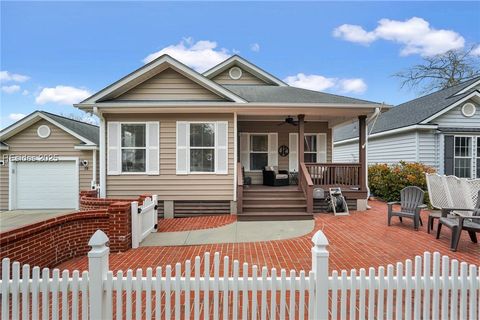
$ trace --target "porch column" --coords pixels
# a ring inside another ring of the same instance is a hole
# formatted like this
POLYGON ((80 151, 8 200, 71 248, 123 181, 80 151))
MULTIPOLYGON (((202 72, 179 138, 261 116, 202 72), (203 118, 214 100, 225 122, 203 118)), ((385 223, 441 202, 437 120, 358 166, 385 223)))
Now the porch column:
POLYGON ((360 190, 365 191, 367 190, 366 181, 367 168, 366 149, 365 143, 366 141, 366 116, 358 116, 359 122, 359 153, 360 173, 359 178, 360 190))
POLYGON ((305 126, 304 118, 305 120, 305 115, 301 114, 299 115, 298 116, 298 161, 298 165, 300 168, 300 164, 305 161, 304 160, 304 137, 305 131, 304 124, 305 126))

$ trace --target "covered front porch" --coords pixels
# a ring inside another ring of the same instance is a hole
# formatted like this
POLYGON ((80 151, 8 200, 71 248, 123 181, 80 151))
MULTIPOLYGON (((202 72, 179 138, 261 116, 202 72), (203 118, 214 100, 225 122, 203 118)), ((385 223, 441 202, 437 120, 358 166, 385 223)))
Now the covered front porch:
POLYGON ((314 199, 314 189, 322 188, 326 199, 330 187, 340 187, 350 209, 359 211, 366 210, 367 187, 366 182, 366 141, 367 113, 345 118, 359 120, 359 163, 333 163, 332 129, 335 124, 347 120, 344 118, 302 114, 294 116, 277 116, 273 117, 257 116, 237 116, 237 147, 236 184, 237 212, 239 220, 258 220, 311 219, 314 212, 325 212, 327 204, 324 199, 314 199), (282 180, 272 181, 265 171, 273 169, 282 180))

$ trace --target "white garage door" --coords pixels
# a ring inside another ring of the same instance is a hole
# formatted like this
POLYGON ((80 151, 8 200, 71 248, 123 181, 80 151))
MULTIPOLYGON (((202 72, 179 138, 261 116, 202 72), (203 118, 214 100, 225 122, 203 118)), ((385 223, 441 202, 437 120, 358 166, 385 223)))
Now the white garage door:
POLYGON ((15 209, 69 209, 77 207, 78 199, 78 170, 75 161, 59 161, 57 162, 17 162, 14 176, 16 176, 14 189, 15 193, 14 197, 15 209))

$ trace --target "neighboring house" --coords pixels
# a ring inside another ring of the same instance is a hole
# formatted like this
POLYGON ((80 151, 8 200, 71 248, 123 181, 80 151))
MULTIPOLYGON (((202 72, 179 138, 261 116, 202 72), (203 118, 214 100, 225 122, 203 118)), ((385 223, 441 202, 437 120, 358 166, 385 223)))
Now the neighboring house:
MULTIPOLYGON (((331 129, 334 125, 360 118, 363 123, 380 105, 373 102, 291 87, 267 72, 238 56, 234 56, 201 74, 167 55, 163 55, 103 89, 75 106, 82 110, 96 114, 100 119, 100 192, 103 197, 133 197, 142 193, 159 194, 167 217, 184 213, 221 212, 236 212, 243 217, 257 217, 261 215, 291 217, 298 213, 311 216, 313 184, 329 187, 320 179, 322 174, 333 176, 335 166, 332 162, 332 140, 331 129), (262 169, 268 166, 290 171, 293 181, 299 171, 300 188, 281 189, 252 187, 242 190, 241 166, 256 184, 262 184, 262 169), (313 183, 305 170, 301 170, 305 162, 313 162, 308 167, 316 172, 313 183), (283 189, 285 197, 276 198, 283 189), (290 115, 292 120, 285 121, 290 115)), ((342 183, 355 206, 365 207, 366 188, 361 170, 364 162, 351 167, 351 180, 329 180, 329 184, 336 185, 342 183)))
POLYGON ((36 111, 1 131, 0 136, 0 210, 29 209, 79 209, 79 190, 89 190, 97 181, 97 172, 98 126, 85 123, 42 111, 36 111))
MULTIPOLYGON (((441 174, 455 175, 459 177, 480 178, 480 76, 457 85, 404 103, 381 114, 375 124, 371 133, 368 138, 367 154, 369 163, 383 163, 394 164, 401 160, 409 162, 420 162, 433 167, 441 174)), ((354 122, 334 129, 334 162, 355 162, 358 158, 358 124, 354 122)))

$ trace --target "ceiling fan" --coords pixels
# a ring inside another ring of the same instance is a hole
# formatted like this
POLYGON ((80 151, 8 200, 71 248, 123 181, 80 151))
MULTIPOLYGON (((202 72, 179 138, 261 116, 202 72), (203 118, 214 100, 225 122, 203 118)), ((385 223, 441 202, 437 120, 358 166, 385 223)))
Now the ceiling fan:
POLYGON ((291 116, 287 116, 284 121, 278 124, 279 125, 289 124, 295 126, 299 125, 298 124, 298 120, 296 120, 291 116))

